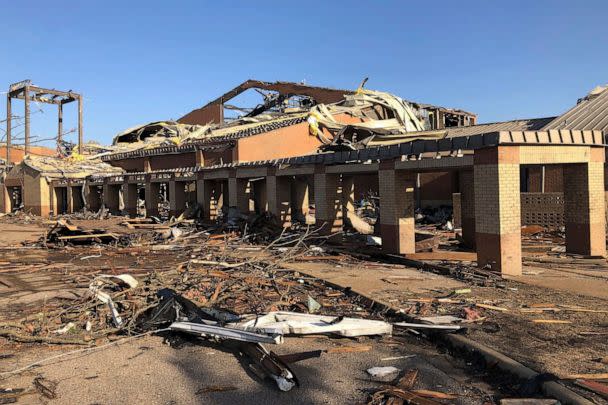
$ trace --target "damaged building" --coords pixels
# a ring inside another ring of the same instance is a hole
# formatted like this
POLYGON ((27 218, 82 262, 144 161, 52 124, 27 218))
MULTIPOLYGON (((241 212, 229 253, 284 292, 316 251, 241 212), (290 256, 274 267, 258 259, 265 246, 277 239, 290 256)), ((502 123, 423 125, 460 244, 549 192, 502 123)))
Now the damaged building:
POLYGON ((28 158, 13 167, 4 177, 0 203, 4 213, 22 205, 24 209, 43 216, 74 212, 80 209, 99 210, 102 206, 114 214, 157 216, 163 201, 168 204, 168 216, 178 216, 194 204, 200 207, 203 220, 214 221, 230 207, 242 212, 272 213, 283 226, 313 222, 328 234, 348 227, 381 237, 384 253, 414 254, 416 209, 431 206, 454 206, 454 223, 461 228, 464 243, 477 251, 479 266, 488 266, 507 275, 521 274, 521 224, 538 224, 550 227, 565 227, 567 251, 587 255, 605 257, 604 132, 608 123, 606 88, 597 88, 562 116, 477 124, 477 115, 466 111, 409 101, 388 93, 364 89, 365 80, 357 90, 339 90, 285 82, 272 83, 250 80, 175 121, 159 121, 124 130, 108 145, 53 164, 52 159, 28 158), (367 196, 380 206, 376 224, 362 224, 359 217, 353 214, 355 205, 367 196), (231 104, 245 91, 257 91, 263 100, 251 108, 231 104))

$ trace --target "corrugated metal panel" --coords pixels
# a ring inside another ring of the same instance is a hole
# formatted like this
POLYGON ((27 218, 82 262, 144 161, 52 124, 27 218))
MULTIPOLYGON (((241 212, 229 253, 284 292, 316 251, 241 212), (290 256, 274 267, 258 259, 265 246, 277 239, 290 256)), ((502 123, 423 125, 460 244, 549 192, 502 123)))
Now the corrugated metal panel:
POLYGON ((581 100, 577 105, 542 128, 543 130, 560 129, 583 130, 599 130, 608 131, 608 87, 600 93, 594 96, 590 95, 581 100))
POLYGON ((468 136, 503 131, 537 131, 555 118, 556 117, 548 117, 542 118, 525 119, 501 122, 482 124, 471 126, 446 128, 447 132, 446 138, 450 138, 464 136, 468 136))
POLYGON ((417 135, 423 137, 426 135, 443 135, 443 138, 450 138, 463 137, 484 134, 503 131, 537 131, 555 119, 555 117, 547 117, 545 118, 524 119, 501 122, 481 124, 470 126, 454 127, 450 127, 441 130, 437 130, 414 132, 407 133, 408 137, 413 137, 417 135))

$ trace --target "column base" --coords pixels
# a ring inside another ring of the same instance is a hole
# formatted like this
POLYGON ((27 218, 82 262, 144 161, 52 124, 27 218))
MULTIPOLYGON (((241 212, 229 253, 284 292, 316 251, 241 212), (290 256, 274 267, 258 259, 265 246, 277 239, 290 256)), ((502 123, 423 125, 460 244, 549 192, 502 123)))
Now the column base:
POLYGON ((503 275, 518 276, 522 276, 521 233, 503 234, 476 233, 477 258, 478 266, 483 267, 489 264, 493 271, 500 271, 503 275))
POLYGON ((566 252, 588 256, 606 257, 606 250, 605 231, 603 223, 595 224, 586 224, 566 223, 566 252))
POLYGON ((402 254, 411 254, 415 253, 415 230, 413 224, 403 224, 399 225, 385 224, 380 224, 380 231, 382 238, 382 249, 385 253, 402 254))

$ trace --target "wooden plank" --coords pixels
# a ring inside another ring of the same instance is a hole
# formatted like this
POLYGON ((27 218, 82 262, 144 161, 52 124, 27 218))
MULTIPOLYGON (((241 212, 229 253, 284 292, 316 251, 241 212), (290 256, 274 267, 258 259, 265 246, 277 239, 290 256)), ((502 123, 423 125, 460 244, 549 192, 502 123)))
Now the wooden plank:
POLYGON ((85 239, 99 238, 106 237, 111 237, 115 239, 116 239, 116 235, 115 235, 111 233, 104 233, 100 234, 80 235, 62 236, 57 239, 62 240, 66 240, 85 239))

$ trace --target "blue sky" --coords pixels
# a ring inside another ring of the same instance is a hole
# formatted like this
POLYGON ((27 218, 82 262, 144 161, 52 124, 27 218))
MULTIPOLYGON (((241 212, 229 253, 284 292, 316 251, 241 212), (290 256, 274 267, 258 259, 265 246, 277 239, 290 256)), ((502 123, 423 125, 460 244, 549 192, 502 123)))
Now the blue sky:
MULTIPOLYGON (((390 91, 407 99, 463 109, 478 113, 481 122, 555 115, 565 111, 595 85, 608 83, 608 34, 605 27, 608 14, 607 1, 510 1, 408 2, 404 1, 284 2, 249 2, 161 1, 47 2, 49 1, 3 1, 0 28, 0 91, 6 91, 9 84, 28 78, 39 86, 78 91, 84 95, 85 138, 109 142, 115 133, 135 124, 179 117, 247 79, 304 81, 309 84, 341 88, 355 88, 364 77, 369 77, 368 88, 390 91)), ((56 111, 49 106, 32 116, 32 135, 54 136, 56 111)), ((66 108, 65 129, 75 127, 75 106, 66 108)), ((5 97, 0 97, 0 118, 5 117, 5 97)), ((14 107, 14 114, 23 114, 21 104, 14 107)))

